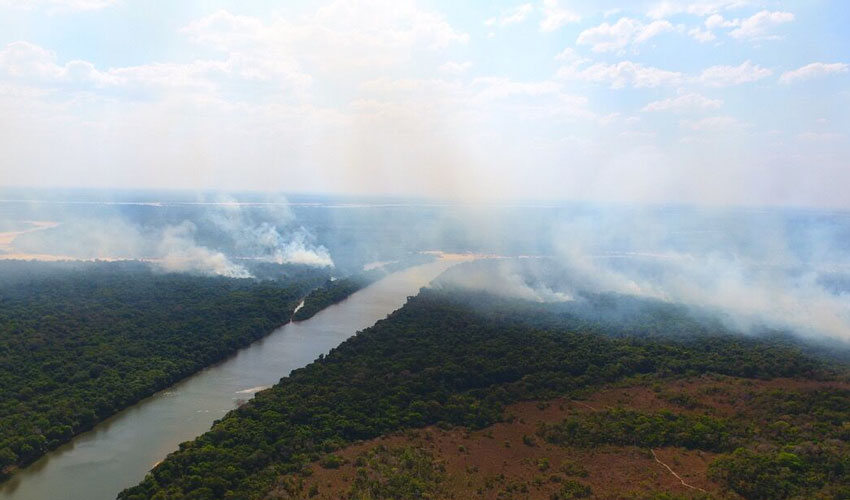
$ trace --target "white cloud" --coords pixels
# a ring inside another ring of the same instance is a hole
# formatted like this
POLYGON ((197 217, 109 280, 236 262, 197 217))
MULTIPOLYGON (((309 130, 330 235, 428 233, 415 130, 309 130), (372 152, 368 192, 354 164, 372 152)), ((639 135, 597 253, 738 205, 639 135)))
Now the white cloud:
POLYGON ((389 66, 412 58, 416 51, 432 51, 446 48, 454 44, 468 42, 469 36, 453 28, 441 14, 419 8, 414 1, 366 0, 354 3, 343 0, 337 0, 296 23, 281 17, 263 18, 235 15, 225 10, 221 10, 191 23, 181 30, 194 42, 254 60, 278 66, 282 63, 291 68, 309 64, 324 70, 341 70, 359 68, 389 66))
POLYGON ((472 65, 472 61, 465 61, 461 62, 455 61, 448 61, 438 67, 441 72, 453 75, 458 75, 463 73, 469 70, 472 65))
POLYGON ((615 89, 620 89, 628 86, 639 88, 654 87, 680 84, 683 80, 683 75, 680 73, 647 66, 630 61, 622 61, 614 64, 597 63, 582 69, 572 66, 563 66, 558 73, 559 78, 583 80, 594 83, 606 84, 615 89))
POLYGON ((774 27, 794 20, 794 14, 787 12, 763 10, 746 19, 741 20, 739 27, 731 31, 730 34, 733 38, 757 40, 775 38, 775 35, 770 35, 770 30, 774 27))
POLYGON ((454 91, 458 89, 458 84, 446 80, 434 79, 401 78, 397 79, 383 77, 372 80, 366 81, 359 85, 359 89, 367 92, 385 95, 398 92, 435 93, 445 93, 454 91))
POLYGON ((655 138, 658 134, 654 132, 644 131, 623 131, 618 134, 618 137, 625 139, 631 140, 642 141, 648 141, 655 138))
POLYGON ((490 18, 485 21, 485 25, 492 26, 503 27, 523 22, 533 10, 533 7, 529 2, 504 11, 497 17, 490 18))
POLYGON ((600 121, 605 119, 598 116, 588 108, 589 101, 587 97, 565 92, 561 83, 554 81, 518 81, 503 77, 483 77, 474 79, 458 100, 476 106, 480 116, 490 116, 489 113, 498 108, 512 116, 512 120, 521 119, 543 120, 563 118, 600 121), (471 96, 468 98, 462 97, 467 93, 471 96))
MULTIPOLYGON (((189 23, 181 31, 191 42, 223 53, 220 58, 182 62, 155 62, 134 66, 99 69, 87 61, 72 61, 61 63, 54 52, 27 42, 16 42, 0 48, 0 77, 26 84, 71 91, 79 90, 101 92, 132 101, 138 97, 149 98, 155 89, 161 99, 217 100, 237 104, 243 101, 259 102, 273 94, 289 104, 310 102, 305 93, 314 79, 313 74, 343 82, 353 78, 359 81, 390 66, 408 61, 423 51, 431 52, 469 40, 467 35, 454 29, 441 14, 419 8, 415 2, 408 0, 368 0, 355 4, 339 0, 294 21, 272 15, 264 18, 233 14, 223 9, 189 23)), ((471 62, 450 62, 442 66, 441 70, 455 73, 465 71, 471 62)))
POLYGON ((771 75, 773 71, 754 64, 749 61, 746 61, 740 65, 736 66, 719 65, 710 67, 702 71, 697 80, 701 84, 713 87, 725 87, 758 81, 771 75))
MULTIPOLYGON (((843 59, 835 54, 773 67, 762 69, 781 47, 763 48, 763 58, 749 55, 750 43, 730 43, 727 35, 761 7, 739 12, 708 2, 675 2, 689 11, 667 21, 631 15, 628 10, 603 20, 603 4, 592 23, 571 24, 578 16, 564 14, 566 8, 585 9, 573 1, 511 0, 505 7, 532 5, 514 13, 523 18, 521 29, 561 30, 548 55, 563 79, 516 75, 514 69, 486 63, 493 53, 531 53, 540 43, 510 37, 487 41, 488 52, 463 48, 471 32, 500 31, 481 24, 485 16, 468 17, 437 11, 433 3, 416 0, 327 0, 324 8, 298 4, 223 11, 201 10, 177 37, 134 55, 156 54, 131 66, 86 55, 91 46, 0 44, 0 151, 7 167, 0 176, 6 183, 70 185, 84 178, 102 186, 203 187, 436 194, 477 191, 550 195, 562 198, 594 196, 598 169, 627 154, 623 144, 652 140, 650 134, 658 124, 658 146, 667 157, 676 187, 658 197, 689 197, 680 188, 699 190, 702 172, 745 170, 755 162, 776 157, 802 171, 801 165, 815 169, 820 180, 846 167, 846 139, 823 134, 842 131, 836 107, 817 105, 831 96, 812 96, 812 106, 786 106, 793 95, 761 95, 762 86, 794 82, 822 74, 819 66, 796 68, 814 60, 830 67, 843 59), (668 41, 697 45, 686 33, 727 43, 706 62, 672 58, 665 62, 613 55, 668 41), (753 130, 768 130, 778 123, 811 125, 791 128, 782 138, 787 148, 774 147, 775 137, 734 133, 748 128, 726 115, 722 99, 753 101, 756 107, 738 118, 754 122, 753 130), (635 17, 627 34, 609 33, 611 39, 577 46, 578 33, 606 21, 615 27, 622 16, 635 17), (705 140, 706 146, 680 147, 684 135, 705 140), (712 88, 751 81, 759 83, 717 92, 712 88), (614 44, 599 54, 590 49, 597 44, 614 44), (618 93, 608 88, 658 89, 618 93), (816 118, 831 117, 831 124, 819 125, 816 118), (814 153, 833 156, 814 162, 814 153), (515 167, 534 164, 532 172, 515 167)), ((105 22, 122 13, 115 9, 87 15, 96 39, 112 32, 105 22)), ((760 176, 791 192, 796 184, 771 166, 760 176)), ((44 29, 63 28, 40 11, 10 12, 6 14, 42 19, 44 29)), ((644 167, 624 162, 631 170, 652 171, 657 165, 649 154, 644 167)), ((788 30, 797 45, 810 43, 805 33, 788 30)), ((830 27, 814 24, 811 32, 835 37, 830 27)), ((145 47, 147 30, 139 30, 133 42, 145 47)), ((849 102, 850 94, 837 91, 838 104, 849 102)), ((652 175, 650 185, 668 178, 652 175)), ((757 201, 776 201, 766 194, 757 201)))
POLYGON ((0 0, 0 7, 10 7, 23 9, 40 8, 46 7, 52 12, 70 11, 77 10, 97 10, 109 7, 118 3, 118 0, 0 0))
POLYGON ((564 63, 576 64, 576 65, 585 63, 590 61, 590 60, 581 56, 571 47, 567 47, 554 57, 556 60, 566 62, 564 63))
POLYGON ((837 141, 843 139, 844 135, 843 134, 826 132, 824 133, 808 132, 805 132, 797 135, 797 137, 800 140, 808 142, 832 142, 837 141))
POLYGON ((720 132, 740 130, 750 126, 731 116, 716 116, 695 120, 685 120, 681 123, 683 127, 696 131, 703 132, 720 132))
POLYGON ((214 93, 233 79, 242 79, 252 81, 275 80, 274 87, 294 89, 308 86, 311 80, 309 76, 281 61, 270 61, 232 54, 225 60, 197 60, 186 63, 151 63, 142 65, 114 68, 104 71, 99 70, 89 61, 73 60, 63 64, 59 64, 55 53, 32 43, 20 41, 9 44, 0 51, 0 74, 34 85, 49 87, 96 91, 102 90, 131 92, 143 89, 152 90, 173 91, 181 89, 214 93))
POLYGON ((702 43, 709 42, 715 40, 716 36, 709 30, 704 30, 699 27, 694 27, 687 32, 689 36, 702 43))
POLYGON ((687 32, 693 38, 703 43, 715 40, 716 36, 714 30, 721 28, 730 28, 740 26, 741 22, 739 19, 727 20, 722 15, 714 13, 708 16, 704 21, 705 29, 700 28, 698 25, 687 32))
POLYGON ((580 21, 581 17, 577 14, 560 6, 558 0, 543 0, 543 17, 539 26, 541 31, 546 32, 552 32, 568 24, 580 21))
POLYGON ((56 54, 41 47, 24 41, 8 43, 0 53, 0 70, 13 77, 22 78, 55 78, 59 76, 63 69, 56 64, 56 54))
POLYGON ((718 14, 713 14, 706 19, 704 24, 708 29, 727 28, 740 26, 741 22, 739 19, 726 20, 722 15, 718 14))
POLYGON ((96 70, 92 64, 86 61, 74 60, 62 65, 58 64, 57 57, 55 53, 37 45, 24 41, 11 42, 0 51, 0 74, 4 74, 10 77, 36 84, 88 84, 99 86, 118 83, 118 78, 114 75, 109 74, 96 70))
POLYGON ((583 31, 578 36, 577 43, 581 45, 590 45, 594 52, 623 51, 626 47, 638 45, 662 33, 674 30, 673 24, 665 20, 658 20, 645 24, 636 19, 622 17, 614 24, 605 23, 583 31))
POLYGON ((555 82, 548 81, 536 82, 520 82, 501 77, 484 77, 475 79, 472 83, 473 87, 483 87, 476 96, 480 99, 491 101, 517 95, 524 96, 537 96, 549 94, 556 94, 560 92, 560 86, 555 82))
POLYGON ((689 35, 701 42, 713 41, 716 37, 714 30, 735 28, 728 33, 734 38, 744 40, 759 40, 774 39, 778 37, 770 34, 772 28, 781 24, 793 21, 795 16, 789 12, 774 12, 763 10, 748 18, 740 19, 727 19, 718 13, 711 13, 704 21, 705 29, 695 27, 688 31, 689 35))
POLYGON ((645 112, 657 112, 661 111, 684 112, 695 110, 706 110, 720 108, 724 101, 717 99, 711 99, 699 94, 693 93, 680 95, 676 97, 652 102, 647 105, 641 110, 645 112))
POLYGON ((825 77, 830 75, 848 73, 848 64, 844 63, 831 63, 815 62, 794 70, 783 73, 779 79, 780 83, 787 84, 791 84, 817 78, 825 77))
POLYGON ((656 19, 661 19, 680 14, 687 14, 699 16, 705 16, 725 10, 730 10, 746 6, 754 3, 750 0, 722 0, 690 2, 683 1, 665 1, 657 3, 651 7, 647 15, 651 18, 656 19))

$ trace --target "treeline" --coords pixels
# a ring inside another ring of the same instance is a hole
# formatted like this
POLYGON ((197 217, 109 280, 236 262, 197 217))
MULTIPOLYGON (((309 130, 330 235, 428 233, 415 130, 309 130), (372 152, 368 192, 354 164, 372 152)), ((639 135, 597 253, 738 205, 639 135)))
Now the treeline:
POLYGON ((281 280, 269 281, 154 273, 142 263, 64 263, 4 262, 0 264, 0 479, 9 475, 16 466, 24 465, 120 410, 225 357, 286 322, 301 297, 327 277, 319 271, 277 269, 281 280))
POLYGON ((540 425, 538 435, 548 442, 565 446, 585 448, 606 445, 635 446, 649 448, 672 446, 723 453, 710 464, 709 476, 723 486, 749 500, 818 499, 850 499, 850 423, 846 420, 850 412, 850 391, 843 389, 808 390, 775 391, 755 396, 750 405, 740 408, 734 415, 724 418, 708 415, 685 414, 668 411, 653 413, 616 409, 585 413, 571 416, 558 423, 540 425))
MULTIPOLYGON (((121 500, 166 499, 261 499, 278 476, 302 471, 312 461, 343 445, 401 429, 432 425, 482 428, 501 420, 504 405, 521 400, 578 394, 627 377, 672 377, 709 372, 742 377, 802 376, 822 379, 836 376, 835 368, 805 354, 792 344, 706 331, 703 323, 675 309, 652 319, 652 335, 607 335, 600 324, 559 311, 556 307, 505 300, 485 295, 425 289, 398 311, 282 381, 217 422, 208 433, 182 445, 147 476, 142 483, 119 494, 121 500)), ((646 416, 625 413, 616 416, 617 434, 629 442, 631 430, 642 427, 638 437, 653 445, 680 444, 731 451, 733 429, 724 422, 660 414, 646 416)), ((606 422, 579 423, 579 430, 595 429, 590 445, 601 442, 609 429, 606 422)), ((565 429, 559 436, 571 435, 565 429)))
POLYGON ((548 442, 561 445, 587 448, 607 444, 626 446, 657 447, 674 446, 711 451, 729 451, 736 439, 736 428, 725 419, 704 415, 679 414, 669 411, 649 413, 620 409, 613 409, 570 417, 556 424, 543 424, 538 431, 538 435, 548 442))
POLYGON ((390 274, 412 266, 426 263, 434 260, 433 256, 421 254, 416 254, 399 261, 386 264, 371 270, 362 272, 340 279, 326 281, 322 286, 317 288, 305 297, 303 304, 294 314, 292 318, 295 321, 303 321, 311 318, 320 311, 331 305, 341 302, 354 293, 390 274))
POLYGON ((334 280, 330 280, 326 282, 321 286, 312 291, 304 298, 303 305, 295 311, 292 317, 292 321, 303 321, 311 318, 324 308, 342 301, 354 293, 367 286, 379 278, 367 279, 360 276, 355 276, 334 280))

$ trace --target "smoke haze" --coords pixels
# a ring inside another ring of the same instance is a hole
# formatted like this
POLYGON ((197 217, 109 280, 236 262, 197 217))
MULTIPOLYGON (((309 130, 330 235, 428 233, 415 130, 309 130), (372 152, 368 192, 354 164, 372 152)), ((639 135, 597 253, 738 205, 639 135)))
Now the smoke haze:
POLYGON ((769 329, 788 330, 804 336, 850 340, 850 262, 845 246, 849 218, 844 214, 805 214, 775 211, 751 212, 689 210, 657 211, 613 209, 596 211, 567 220, 553 221, 552 230, 542 237, 551 239, 551 252, 536 258, 498 260, 487 267, 473 267, 450 275, 444 283, 533 301, 558 301, 579 300, 583 293, 612 293, 684 304, 714 313, 732 328, 751 332, 769 329))
MULTIPOLYGON (((148 261, 165 272, 189 272, 247 279, 251 274, 241 261, 254 261, 326 267, 335 266, 326 247, 316 243, 314 235, 296 221, 283 198, 261 205, 261 210, 249 210, 231 197, 217 197, 215 201, 198 201, 188 206, 196 209, 187 211, 182 204, 175 210, 163 209, 163 202, 147 202, 128 206, 149 208, 153 213, 121 210, 111 203, 77 205, 72 203, 59 210, 49 204, 30 202, 26 204, 26 216, 57 217, 52 230, 26 232, 13 238, 6 252, 7 257, 26 258, 102 259, 107 260, 137 259, 148 261)), ((23 222, 10 220, 9 224, 23 222)))
POLYGON ((0 258, 142 259, 161 270, 248 278, 255 262, 312 266, 343 277, 377 261, 395 261, 422 251, 465 252, 526 260, 498 260, 494 272, 469 265, 464 285, 534 301, 581 300, 582 293, 614 293, 706 308, 739 329, 783 328, 808 336, 850 339, 850 200, 846 193, 850 178, 850 36, 843 2, 713 1, 538 1, 525 4, 404 0, 245 2, 234 1, 161 3, 65 0, 0 3, 0 258), (545 261, 557 263, 557 272, 532 265, 545 261), (50 222, 35 231, 29 221, 50 222))

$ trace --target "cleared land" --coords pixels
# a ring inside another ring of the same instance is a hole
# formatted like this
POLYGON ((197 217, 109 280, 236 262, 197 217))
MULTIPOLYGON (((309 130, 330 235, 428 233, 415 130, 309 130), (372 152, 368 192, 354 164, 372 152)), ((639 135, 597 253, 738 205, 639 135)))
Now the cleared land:
POLYGON ((588 487, 588 497, 601 499, 648 498, 664 493, 683 498, 704 498, 706 493, 725 498, 741 498, 710 478, 709 466, 719 453, 675 446, 653 447, 606 445, 591 449, 549 443, 539 434, 542 427, 557 424, 568 418, 581 418, 589 413, 622 410, 681 413, 749 419, 764 425, 746 404, 778 390, 805 393, 816 391, 850 391, 850 383, 792 379, 754 380, 735 377, 703 376, 651 384, 628 385, 601 390, 582 400, 559 398, 547 401, 527 401, 508 406, 505 411, 507 421, 479 430, 460 428, 444 429, 434 426, 384 436, 335 451, 314 462, 306 473, 283 476, 268 496, 267 500, 366 498, 377 490, 386 492, 399 477, 410 476, 436 498, 501 500, 507 498, 527 499, 580 498, 575 491, 566 497, 563 489, 574 483, 588 487))

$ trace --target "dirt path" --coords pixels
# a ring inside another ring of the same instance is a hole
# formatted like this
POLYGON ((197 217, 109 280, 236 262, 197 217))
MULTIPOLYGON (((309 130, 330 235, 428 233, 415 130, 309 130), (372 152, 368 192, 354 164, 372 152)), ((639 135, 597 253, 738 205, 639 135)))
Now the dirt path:
POLYGON ((586 403, 579 401, 575 400, 571 400, 572 403, 576 404, 591 410, 593 411, 597 411, 597 409, 590 405, 586 403))
POLYGON ((655 461, 663 466, 680 481, 682 485, 688 488, 696 490, 704 493, 708 493, 707 491, 701 488, 691 485, 687 483, 674 471, 665 463, 660 460, 657 456, 654 450, 650 449, 655 461))

